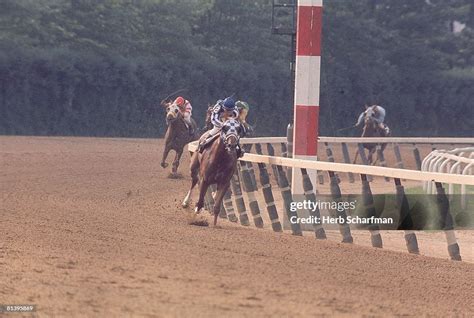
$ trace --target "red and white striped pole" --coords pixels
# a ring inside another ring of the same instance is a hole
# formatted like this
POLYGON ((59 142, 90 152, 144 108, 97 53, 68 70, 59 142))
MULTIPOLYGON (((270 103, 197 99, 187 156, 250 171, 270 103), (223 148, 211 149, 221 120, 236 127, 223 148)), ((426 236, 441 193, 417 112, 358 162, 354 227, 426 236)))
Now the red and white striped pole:
MULTIPOLYGON (((322 25, 322 0, 298 0, 297 15, 296 69, 295 76, 294 113, 293 144, 293 152, 294 158, 316 160, 317 158, 317 147, 319 112, 320 87, 321 47, 322 25)), ((300 169, 293 169, 292 178, 292 193, 296 196, 295 200, 299 200, 298 195, 304 194, 302 183, 302 175, 300 169)), ((308 171, 313 185, 316 185, 316 171, 308 171)))

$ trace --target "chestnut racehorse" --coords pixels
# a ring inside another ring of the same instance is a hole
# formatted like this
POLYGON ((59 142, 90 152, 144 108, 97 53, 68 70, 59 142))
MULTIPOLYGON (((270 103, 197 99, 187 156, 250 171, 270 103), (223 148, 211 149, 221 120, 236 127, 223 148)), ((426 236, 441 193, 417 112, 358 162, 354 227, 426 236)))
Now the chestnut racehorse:
POLYGON ((194 187, 200 181, 199 194, 199 198, 196 204, 195 211, 196 214, 200 212, 204 205, 204 197, 210 184, 217 184, 216 194, 214 198, 215 202, 213 211, 214 215, 214 226, 216 226, 218 216, 223 198, 228 189, 237 164, 237 152, 236 148, 238 144, 241 127, 239 121, 233 118, 230 118, 224 122, 220 132, 216 136, 214 140, 200 153, 196 150, 191 159, 191 171, 192 183, 190 189, 187 194, 182 203, 182 207, 187 207, 194 187))

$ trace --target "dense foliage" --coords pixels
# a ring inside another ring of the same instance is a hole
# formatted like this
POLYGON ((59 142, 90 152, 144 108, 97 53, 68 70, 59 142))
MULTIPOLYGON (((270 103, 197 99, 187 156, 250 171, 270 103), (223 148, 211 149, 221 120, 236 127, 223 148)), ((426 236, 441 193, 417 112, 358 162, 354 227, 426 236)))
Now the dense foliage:
MULTIPOLYGON (((185 96, 191 100, 197 120, 202 124, 207 103, 234 93, 251 104, 251 122, 256 122, 259 135, 282 135, 292 116, 292 81, 289 67, 291 42, 289 37, 271 34, 271 0, 10 0, 2 0, 0 7, 0 134, 115 136, 151 137, 163 135, 165 127, 163 112, 158 105, 161 99, 177 89, 186 88, 185 96)), ((468 0, 378 0, 334 1, 326 0, 324 9, 321 114, 321 134, 334 135, 337 129, 353 124, 366 101, 382 104, 387 110, 387 120, 395 135, 472 135, 474 124, 474 4, 468 0)))

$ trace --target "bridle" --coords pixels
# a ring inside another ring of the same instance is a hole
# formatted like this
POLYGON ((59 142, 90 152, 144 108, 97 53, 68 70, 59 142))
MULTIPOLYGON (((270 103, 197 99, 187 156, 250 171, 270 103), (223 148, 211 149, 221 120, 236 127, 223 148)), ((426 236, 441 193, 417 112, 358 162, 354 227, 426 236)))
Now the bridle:
POLYGON ((225 148, 228 152, 235 150, 238 144, 238 142, 240 138, 239 130, 241 129, 240 124, 236 119, 232 118, 230 118, 224 122, 224 124, 221 130, 221 136, 220 136, 223 142, 224 142, 225 148))
POLYGON ((173 104, 170 104, 170 105, 166 107, 166 118, 167 122, 172 122, 181 117, 181 112, 178 106, 173 104))

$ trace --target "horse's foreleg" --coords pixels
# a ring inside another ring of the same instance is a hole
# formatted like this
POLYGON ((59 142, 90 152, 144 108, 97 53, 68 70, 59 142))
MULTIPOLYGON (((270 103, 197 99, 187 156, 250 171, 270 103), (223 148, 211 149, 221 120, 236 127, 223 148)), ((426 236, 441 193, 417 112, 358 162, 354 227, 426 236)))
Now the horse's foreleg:
POLYGON ((166 163, 166 159, 169 153, 169 151, 172 149, 167 145, 166 144, 161 163, 161 165, 164 169, 165 168, 169 165, 166 163))
POLYGON ((172 173, 175 174, 177 173, 177 171, 179 164, 181 156, 182 156, 183 151, 181 148, 181 151, 176 151, 175 160, 174 158, 172 169, 172 173))
POLYGON ((218 184, 217 189, 216 195, 214 199, 215 200, 214 207, 214 226, 218 225, 217 224, 217 219, 219 214, 223 199, 229 187, 229 182, 227 182, 223 185, 224 184, 218 184))
POLYGON ((200 190, 198 202, 196 203, 195 212, 198 213, 200 212, 204 205, 204 198, 209 186, 209 185, 206 181, 202 180, 201 181, 200 186, 200 190))

